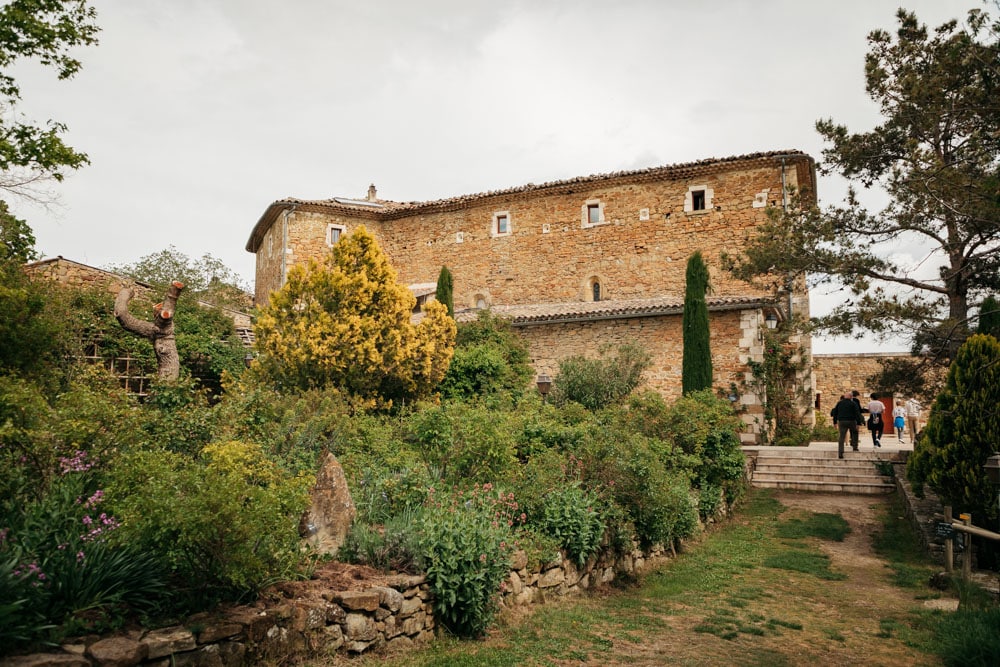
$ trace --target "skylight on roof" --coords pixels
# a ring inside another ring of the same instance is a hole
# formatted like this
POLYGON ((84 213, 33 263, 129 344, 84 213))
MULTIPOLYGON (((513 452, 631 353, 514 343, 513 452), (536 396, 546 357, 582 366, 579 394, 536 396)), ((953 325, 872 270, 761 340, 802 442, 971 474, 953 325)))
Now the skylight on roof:
POLYGON ((372 207, 376 207, 380 208, 385 206, 382 204, 365 200, 360 200, 336 197, 332 200, 338 203, 346 205, 372 207))

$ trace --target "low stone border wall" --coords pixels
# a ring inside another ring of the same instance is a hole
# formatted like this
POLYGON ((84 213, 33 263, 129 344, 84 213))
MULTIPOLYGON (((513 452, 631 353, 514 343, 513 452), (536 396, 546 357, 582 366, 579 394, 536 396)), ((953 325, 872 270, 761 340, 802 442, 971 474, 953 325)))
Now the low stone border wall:
POLYGON ((918 498, 915 494, 910 483, 906 478, 905 462, 893 464, 896 487, 903 504, 904 514, 918 534, 925 549, 935 563, 943 566, 945 564, 944 545, 937 541, 935 534, 935 526, 937 522, 944 520, 943 507, 935 493, 925 486, 924 491, 924 498, 918 498))
MULTIPOLYGON (((357 591, 324 591, 267 605, 261 601, 253 606, 234 607, 215 614, 203 613, 189 617, 183 625, 149 631, 142 630, 111 637, 91 637, 79 643, 64 644, 59 652, 10 657, 0 660, 0 667, 132 667, 138 665, 154 667, 233 667, 283 661, 291 657, 318 657, 336 652, 355 654, 382 647, 403 648, 431 639, 436 627, 430 590, 424 576, 397 575, 385 578, 383 585, 357 591)), ((501 605, 508 608, 540 603, 562 596, 575 594, 622 576, 637 574, 666 553, 660 546, 644 552, 636 546, 630 553, 614 557, 602 552, 580 567, 563 555, 546 564, 530 566, 524 552, 515 553, 509 578, 504 582, 501 605)))

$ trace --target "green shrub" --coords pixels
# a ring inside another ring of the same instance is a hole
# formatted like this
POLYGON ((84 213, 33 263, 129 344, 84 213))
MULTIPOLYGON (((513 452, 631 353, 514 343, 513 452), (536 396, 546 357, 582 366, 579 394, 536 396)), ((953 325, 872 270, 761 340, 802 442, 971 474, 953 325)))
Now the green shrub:
POLYGON ((197 461, 170 451, 143 451, 126 454, 112 472, 108 494, 123 525, 115 536, 123 542, 141 545, 165 556, 172 569, 178 589, 205 600, 249 594, 275 579, 298 577, 303 555, 299 549, 298 521, 306 506, 313 477, 305 475, 290 476, 265 457, 259 446, 235 441, 206 445, 197 461))
POLYGON ((490 409, 484 406, 465 403, 447 402, 439 406, 429 407, 412 415, 412 435, 427 465, 438 472, 443 482, 450 484, 483 483, 509 479, 513 476, 517 462, 514 437, 508 413, 490 409))
MULTIPOLYGON (((110 544, 109 539, 118 527, 118 520, 103 509, 104 491, 98 488, 91 461, 85 452, 79 451, 73 457, 60 459, 60 470, 42 492, 30 498, 22 496, 23 503, 15 508, 5 504, 0 519, 0 613, 0 647, 14 648, 29 641, 57 639, 73 631, 99 631, 120 622, 127 612, 150 612, 164 599, 166 587, 162 566, 154 554, 129 544, 110 544), (80 615, 86 611, 86 623, 80 615)), ((21 474, 30 472, 22 467, 21 474)))
POLYGON ((659 451, 668 454, 663 463, 669 468, 690 471, 694 487, 699 490, 699 512, 704 519, 718 511, 721 501, 731 504, 745 492, 745 457, 742 451, 739 434, 743 423, 734 413, 731 405, 707 389, 689 393, 668 407, 659 395, 649 392, 631 399, 626 417, 628 428, 638 431, 651 438, 673 443, 682 453, 661 447, 659 451))
POLYGON ((356 483, 351 486, 353 499, 357 510, 357 522, 372 524, 381 524, 389 522, 392 518, 422 505, 426 499, 427 490, 435 480, 431 480, 424 465, 400 470, 381 468, 368 468, 356 483))
POLYGON ((603 434, 584 448, 580 455, 584 464, 584 481, 595 487, 605 489, 624 511, 642 546, 647 547, 657 544, 670 546, 674 539, 692 536, 698 525, 697 506, 690 493, 691 487, 689 473, 683 470, 668 468, 663 462, 668 459, 669 444, 634 433, 611 432, 603 434))
POLYGON ((556 405, 568 401, 576 402, 591 410, 597 410, 617 402, 633 391, 641 382, 642 373, 648 368, 651 358, 648 352, 633 344, 624 344, 612 355, 609 348, 602 349, 600 358, 592 359, 581 356, 570 357, 559 362, 559 374, 554 378, 551 399, 556 405))
POLYGON ((581 566, 599 549, 605 530, 605 525, 599 510, 602 501, 597 495, 582 489, 578 482, 548 491, 541 500, 541 511, 538 517, 528 517, 531 522, 538 525, 541 531, 555 538, 571 559, 581 566))
POLYGON ((481 636, 496 614, 501 583, 509 576, 514 524, 519 518, 513 496, 498 492, 488 483, 467 492, 459 492, 441 500, 432 494, 421 522, 420 552, 422 565, 434 596, 435 615, 448 630, 461 637, 476 637, 481 636))
POLYGON ((828 417, 820 411, 816 411, 816 422, 813 428, 810 441, 822 441, 826 442, 838 440, 839 434, 837 428, 828 422, 828 417))
POLYGON ((400 514, 390 518, 383 526, 371 525, 355 520, 338 554, 339 559, 349 562, 364 564, 384 571, 405 572, 417 572, 419 555, 419 534, 418 529, 421 519, 421 508, 409 508, 400 514))
POLYGON ((992 336, 977 334, 970 337, 959 349, 949 370, 944 388, 933 404, 927 423, 907 463, 907 476, 918 489, 925 484, 934 490, 944 503, 953 505, 956 512, 970 512, 987 524, 994 523, 998 512, 995 489, 990 482, 984 467, 987 458, 992 455, 1000 441, 1000 412, 995 408, 1000 402, 1000 343, 992 336))
POLYGON ((494 316, 488 311, 481 311, 476 321, 460 324, 457 331, 455 353, 439 389, 444 397, 455 399, 494 399, 518 400, 528 387, 533 374, 528 351, 524 342, 513 330, 507 320, 494 316))

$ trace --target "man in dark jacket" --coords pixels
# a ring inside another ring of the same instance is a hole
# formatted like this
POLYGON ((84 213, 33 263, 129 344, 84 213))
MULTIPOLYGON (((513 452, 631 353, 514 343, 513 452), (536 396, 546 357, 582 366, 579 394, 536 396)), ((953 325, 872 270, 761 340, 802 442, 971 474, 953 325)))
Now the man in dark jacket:
POLYGON ((851 446, 853 451, 859 451, 859 442, 858 427, 863 421, 861 410, 852 397, 850 392, 843 394, 841 399, 831 411, 831 417, 839 429, 838 452, 838 458, 843 458, 845 439, 849 431, 851 435, 851 446))

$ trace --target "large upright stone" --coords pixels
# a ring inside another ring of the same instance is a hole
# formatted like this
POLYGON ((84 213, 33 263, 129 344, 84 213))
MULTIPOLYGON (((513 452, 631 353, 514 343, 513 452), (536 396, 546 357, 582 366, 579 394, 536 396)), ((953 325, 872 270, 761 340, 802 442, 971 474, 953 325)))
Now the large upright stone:
POLYGON ((330 453, 325 453, 321 460, 316 480, 316 484, 311 493, 311 505, 300 521, 300 534, 321 553, 335 555, 345 540, 356 513, 356 509, 349 491, 343 470, 336 458, 330 453))

